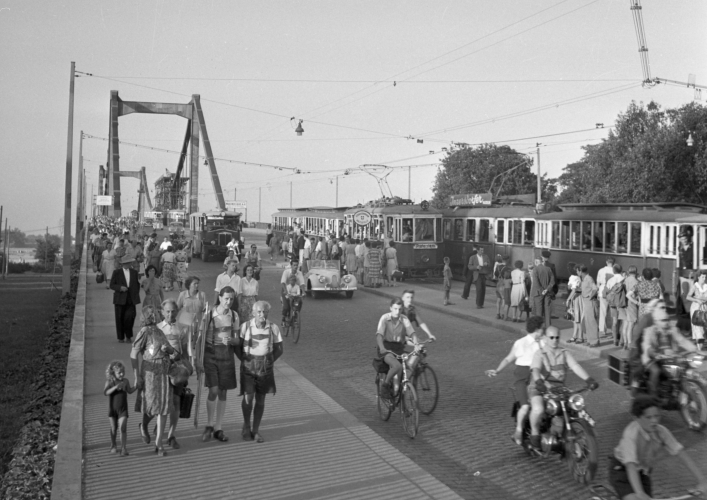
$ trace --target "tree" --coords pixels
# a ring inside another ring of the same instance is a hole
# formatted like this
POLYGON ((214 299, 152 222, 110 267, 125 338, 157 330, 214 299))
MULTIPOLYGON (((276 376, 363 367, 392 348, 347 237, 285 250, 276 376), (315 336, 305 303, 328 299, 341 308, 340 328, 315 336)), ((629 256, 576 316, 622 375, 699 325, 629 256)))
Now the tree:
POLYGON ((18 228, 9 228, 9 242, 11 246, 16 247, 22 247, 26 245, 26 234, 18 228))
MULTIPOLYGON (((536 192, 537 175, 532 172, 533 159, 506 146, 499 146, 492 144, 484 144, 476 148, 464 147, 452 150, 442 161, 443 167, 438 171, 433 189, 434 195, 432 201, 433 207, 442 208, 449 206, 449 196, 453 194, 480 193, 492 192, 494 197, 500 195, 531 194, 536 192)), ((545 201, 555 193, 555 185, 543 177, 542 183, 543 197, 545 201)))
POLYGON ((615 128, 601 144, 584 146, 584 158, 567 166, 557 181, 561 191, 557 203, 609 203, 626 202, 630 203, 674 201, 707 204, 707 108, 697 103, 691 103, 676 109, 661 110, 660 106, 653 101, 646 106, 632 102, 625 113, 618 114, 615 128), (691 147, 685 143, 690 134, 695 144, 691 147))
POLYGON ((61 248, 61 238, 57 235, 46 235, 45 238, 36 238, 35 256, 42 264, 45 268, 56 261, 56 256, 59 252, 61 248))

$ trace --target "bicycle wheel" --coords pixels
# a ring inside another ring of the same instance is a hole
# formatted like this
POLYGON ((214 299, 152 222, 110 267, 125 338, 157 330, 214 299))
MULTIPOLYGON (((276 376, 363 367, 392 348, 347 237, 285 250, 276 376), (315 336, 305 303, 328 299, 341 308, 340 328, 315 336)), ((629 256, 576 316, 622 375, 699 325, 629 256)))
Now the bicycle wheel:
POLYGON ((381 394, 382 390, 382 386, 385 380, 385 375, 379 373, 376 377, 377 407, 380 419, 386 422, 390 418, 393 409, 391 401, 382 397, 381 394))
POLYGON ((292 328, 293 339, 294 343, 298 342, 300 336, 301 316, 301 311, 294 313, 291 323, 292 324, 291 328, 292 328))
POLYGON ((415 437, 418 431, 419 421, 419 411, 417 394, 413 385, 408 381, 403 388, 400 406, 401 417, 403 421, 403 426, 406 432, 411 438, 415 437))
POLYGON ((291 326, 291 320, 287 319, 284 322, 283 330, 284 330, 283 334, 285 338, 286 337, 290 334, 289 333, 291 326))
POLYGON ((435 409, 437 405, 439 394, 439 386, 435 371, 428 364, 419 364, 417 372, 413 380, 413 383, 417 392, 419 408, 420 412, 425 415, 430 415, 435 409))

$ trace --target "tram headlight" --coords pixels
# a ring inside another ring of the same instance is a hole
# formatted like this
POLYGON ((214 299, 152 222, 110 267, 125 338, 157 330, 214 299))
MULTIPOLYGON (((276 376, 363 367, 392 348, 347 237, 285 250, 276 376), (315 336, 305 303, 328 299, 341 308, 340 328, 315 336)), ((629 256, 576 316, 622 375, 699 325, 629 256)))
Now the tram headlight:
POLYGON ((215 240, 211 240, 210 243, 211 245, 215 245, 216 243, 216 241, 215 240))
POLYGON ((422 255, 421 260, 422 262, 426 264, 427 263, 430 261, 430 257, 427 255, 422 255))
POLYGON ((548 399, 545 403, 545 410, 547 414, 553 416, 557 414, 559 409, 559 407, 556 401, 552 399, 548 399))
POLYGON ((584 409, 585 405, 584 397, 582 395, 578 394, 573 394, 569 399, 569 405, 572 409, 576 411, 580 411, 584 409))

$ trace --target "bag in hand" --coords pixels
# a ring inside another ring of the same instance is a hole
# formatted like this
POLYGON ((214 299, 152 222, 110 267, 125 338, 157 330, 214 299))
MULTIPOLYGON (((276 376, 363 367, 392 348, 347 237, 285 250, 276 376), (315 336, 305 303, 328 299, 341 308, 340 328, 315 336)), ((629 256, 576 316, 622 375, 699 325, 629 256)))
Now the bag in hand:
POLYGON ((181 397, 180 403, 180 407, 179 418, 183 419, 187 419, 191 418, 191 412, 194 401, 195 396, 190 389, 187 388, 181 397))
POLYGON ((177 386, 187 384, 189 377, 194 373, 194 369, 191 363, 185 358, 180 359, 172 362, 169 369, 168 375, 173 386, 177 386))
POLYGON ((105 281, 105 277, 103 273, 99 272, 96 275, 96 283, 98 283, 99 284, 104 282, 105 281))
POLYGON ((707 326, 707 310, 703 307, 693 313, 691 317, 691 323, 696 326, 703 327, 707 326))

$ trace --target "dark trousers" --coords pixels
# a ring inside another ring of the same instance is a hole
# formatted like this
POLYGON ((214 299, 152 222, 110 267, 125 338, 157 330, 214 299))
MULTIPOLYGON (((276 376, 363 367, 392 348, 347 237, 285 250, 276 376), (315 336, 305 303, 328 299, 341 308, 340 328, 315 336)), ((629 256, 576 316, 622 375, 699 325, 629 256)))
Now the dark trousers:
POLYGON ((485 274, 479 274, 475 284, 476 288, 476 303, 477 307, 483 307, 485 298, 486 286, 485 278, 485 274))
POLYGON ((118 340, 122 340, 126 339, 132 342, 133 328, 136 316, 136 307, 128 297, 128 303, 124 305, 114 305, 115 313, 116 332, 117 334, 118 340))
POLYGON ((473 281, 473 272, 468 270, 467 272, 466 279, 462 294, 462 298, 467 299, 469 295, 471 286, 473 281))
POLYGON ((532 314, 535 316, 540 316, 545 318, 545 325, 546 327, 551 325, 551 304, 552 302, 550 296, 546 294, 547 295, 536 295, 532 297, 532 314))

